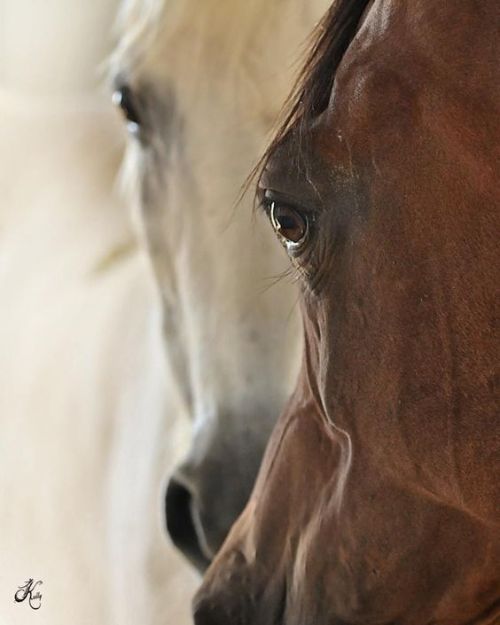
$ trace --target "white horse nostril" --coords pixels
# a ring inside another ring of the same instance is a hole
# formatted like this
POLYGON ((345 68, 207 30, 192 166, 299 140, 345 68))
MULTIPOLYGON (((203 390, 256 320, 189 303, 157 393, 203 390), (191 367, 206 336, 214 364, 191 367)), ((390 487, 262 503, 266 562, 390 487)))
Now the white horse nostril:
POLYGON ((188 488, 174 478, 170 479, 167 489, 165 502, 166 522, 166 527, 173 543, 200 572, 204 572, 209 566, 211 558, 206 555, 204 536, 192 494, 188 488))

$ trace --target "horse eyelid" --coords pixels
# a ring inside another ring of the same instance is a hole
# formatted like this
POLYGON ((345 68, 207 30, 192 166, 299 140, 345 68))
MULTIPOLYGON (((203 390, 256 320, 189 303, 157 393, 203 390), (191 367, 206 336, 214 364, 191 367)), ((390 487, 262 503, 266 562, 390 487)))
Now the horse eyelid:
POLYGON ((268 189, 266 189, 259 192, 258 197, 258 206, 269 216, 271 208, 273 203, 281 207, 286 207, 295 211, 307 220, 310 224, 314 223, 317 217, 318 210, 299 201, 290 196, 268 189))

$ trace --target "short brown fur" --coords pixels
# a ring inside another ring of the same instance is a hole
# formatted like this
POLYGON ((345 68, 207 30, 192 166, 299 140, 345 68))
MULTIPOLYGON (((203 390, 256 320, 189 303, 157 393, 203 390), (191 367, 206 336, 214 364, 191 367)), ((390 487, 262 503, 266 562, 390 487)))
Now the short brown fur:
MULTIPOLYGON (((201 625, 488 625, 500 624, 498 349, 498 169, 500 78, 498 73, 500 8, 495 0, 453 2, 374 0, 361 17, 358 4, 338 61, 322 64, 319 56, 306 72, 303 91, 266 158, 260 186, 294 195, 295 205, 313 203, 316 217, 307 250, 292 260, 304 274, 302 305, 305 337, 303 366, 296 390, 273 434, 251 499, 208 573, 195 602, 195 623, 201 625)), ((325 42, 337 16, 353 2, 338 2, 325 22, 325 42)), ((327 43, 315 48, 327 54, 327 43)))

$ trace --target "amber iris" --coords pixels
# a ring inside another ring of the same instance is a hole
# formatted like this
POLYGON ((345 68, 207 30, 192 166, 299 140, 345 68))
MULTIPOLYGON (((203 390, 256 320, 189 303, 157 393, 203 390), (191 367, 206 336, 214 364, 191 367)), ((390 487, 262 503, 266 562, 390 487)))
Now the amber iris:
POLYGON ((271 220, 274 228, 280 238, 289 243, 294 244, 299 244, 304 240, 307 234, 308 227, 307 220, 295 209, 289 206, 272 202, 271 207, 271 220))

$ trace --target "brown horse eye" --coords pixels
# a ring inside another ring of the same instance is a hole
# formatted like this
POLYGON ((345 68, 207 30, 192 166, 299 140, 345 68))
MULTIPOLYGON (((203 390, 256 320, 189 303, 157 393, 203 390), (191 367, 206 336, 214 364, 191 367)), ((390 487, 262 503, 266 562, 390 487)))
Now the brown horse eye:
POLYGON ((272 224, 276 232, 288 248, 295 248, 304 242, 308 232, 308 224, 307 219, 296 210, 288 206, 272 202, 271 206, 270 215, 272 224))
POLYGON ((129 86, 125 85, 113 91, 112 99, 113 103, 120 108, 127 122, 127 127, 130 132, 135 133, 140 129, 141 121, 135 96, 132 90, 129 86))

